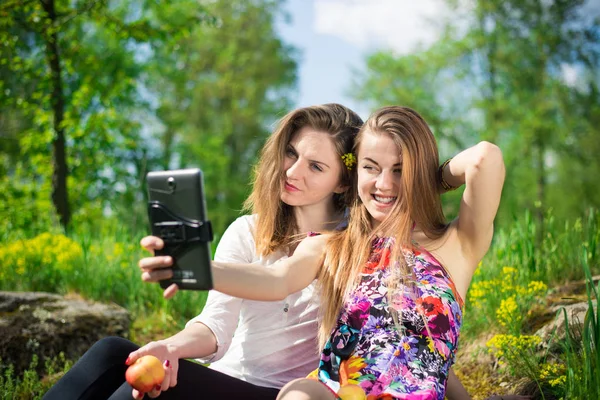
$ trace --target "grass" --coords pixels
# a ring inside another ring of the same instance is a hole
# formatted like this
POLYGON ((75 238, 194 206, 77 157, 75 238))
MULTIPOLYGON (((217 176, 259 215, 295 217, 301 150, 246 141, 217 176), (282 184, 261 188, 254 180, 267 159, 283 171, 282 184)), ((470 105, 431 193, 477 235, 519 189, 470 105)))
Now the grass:
POLYGON ((32 355, 32 360, 28 369, 20 376, 16 376, 11 365, 4 365, 0 359, 0 398, 5 399, 18 400, 41 399, 43 396, 61 376, 71 368, 72 364, 71 360, 66 360, 62 352, 58 357, 45 361, 44 369, 46 372, 44 377, 40 377, 36 371, 37 366, 39 361, 37 355, 32 355))
POLYGON ((582 252, 582 262, 586 276, 586 287, 588 302, 588 309, 580 330, 569 329, 566 312, 563 308, 567 333, 566 339, 562 344, 564 351, 566 369, 565 390, 566 398, 581 399, 600 399, 600 314, 597 308, 600 290, 600 283, 595 287, 593 283, 591 272, 588 264, 589 254, 586 247, 582 252))

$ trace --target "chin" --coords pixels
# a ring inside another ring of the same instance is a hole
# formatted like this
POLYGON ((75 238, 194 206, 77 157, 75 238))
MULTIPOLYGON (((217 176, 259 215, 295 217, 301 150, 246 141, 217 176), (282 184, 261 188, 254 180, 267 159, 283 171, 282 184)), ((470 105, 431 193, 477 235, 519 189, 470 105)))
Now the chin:
POLYGON ((378 225, 382 223, 385 220, 389 213, 385 213, 378 210, 368 210, 370 215, 371 215, 371 220, 374 225, 378 225))
POLYGON ((280 195, 280 200, 285 204, 289 206, 295 206, 302 205, 297 201, 295 201, 295 199, 287 193, 286 194, 285 192, 280 195))

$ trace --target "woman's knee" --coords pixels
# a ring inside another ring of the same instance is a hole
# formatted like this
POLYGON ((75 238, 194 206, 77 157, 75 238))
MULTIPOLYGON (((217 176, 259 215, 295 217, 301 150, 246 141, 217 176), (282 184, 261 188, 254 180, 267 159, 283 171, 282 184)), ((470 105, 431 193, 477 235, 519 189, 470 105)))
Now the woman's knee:
POLYGON ((317 380, 311 379, 297 379, 286 384, 280 391, 277 400, 335 400, 336 398, 332 391, 323 384, 317 380))

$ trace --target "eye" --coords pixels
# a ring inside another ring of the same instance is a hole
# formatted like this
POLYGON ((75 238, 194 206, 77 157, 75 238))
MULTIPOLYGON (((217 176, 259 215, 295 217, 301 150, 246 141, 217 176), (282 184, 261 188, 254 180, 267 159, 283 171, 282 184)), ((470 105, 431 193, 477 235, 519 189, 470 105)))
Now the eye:
POLYGON ((395 173, 400 174, 402 173, 402 169, 401 168, 397 168, 392 171, 395 173))
POLYGON ((292 147, 288 147, 286 150, 285 155, 288 157, 295 158, 297 155, 295 151, 292 147))
POLYGON ((324 170, 316 163, 311 163, 310 168, 311 166, 311 169, 321 172, 324 170))
POLYGON ((374 172, 375 171, 375 167, 371 165, 367 164, 364 164, 362 168, 370 172, 374 172))

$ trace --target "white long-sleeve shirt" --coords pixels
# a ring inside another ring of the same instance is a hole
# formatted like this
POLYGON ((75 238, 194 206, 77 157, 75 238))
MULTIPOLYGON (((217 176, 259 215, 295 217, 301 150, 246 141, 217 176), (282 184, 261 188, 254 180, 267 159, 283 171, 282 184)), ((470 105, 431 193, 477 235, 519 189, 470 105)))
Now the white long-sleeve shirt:
MULTIPOLYGON (((301 291, 288 296, 284 301, 266 302, 239 299, 213 290, 209 292, 206 304, 201 314, 189 321, 187 325, 197 322, 205 324, 215 335, 217 342, 217 351, 211 356, 200 361, 211 363, 210 367, 226 374, 260 386, 280 388, 293 379, 304 377, 310 372, 318 367, 317 328, 317 302, 312 282, 310 286, 301 291)), ((282 252, 277 252, 267 257, 257 257, 253 231, 256 216, 242 216, 232 223, 221 238, 214 257, 216 261, 236 263, 257 263, 268 268, 277 268, 277 262, 288 257, 282 252)))

